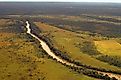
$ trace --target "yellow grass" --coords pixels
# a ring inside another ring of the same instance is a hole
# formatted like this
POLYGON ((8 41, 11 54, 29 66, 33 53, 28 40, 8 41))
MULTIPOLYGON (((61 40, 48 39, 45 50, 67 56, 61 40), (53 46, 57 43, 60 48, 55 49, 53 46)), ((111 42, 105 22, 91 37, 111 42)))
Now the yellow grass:
POLYGON ((98 50, 99 51, 104 54, 108 55, 117 56, 121 56, 121 44, 120 44, 114 40, 105 40, 101 41, 95 41, 95 44, 98 50))

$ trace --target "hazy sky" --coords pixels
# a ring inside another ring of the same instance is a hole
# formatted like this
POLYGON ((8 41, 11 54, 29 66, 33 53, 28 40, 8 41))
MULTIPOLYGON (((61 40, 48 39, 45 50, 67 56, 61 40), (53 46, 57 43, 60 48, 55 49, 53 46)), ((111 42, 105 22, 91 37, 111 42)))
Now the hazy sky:
POLYGON ((1 1, 32 1, 30 2, 38 1, 47 2, 45 1, 52 2, 111 2, 115 3, 113 2, 117 3, 121 3, 121 0, 0 0, 1 1))

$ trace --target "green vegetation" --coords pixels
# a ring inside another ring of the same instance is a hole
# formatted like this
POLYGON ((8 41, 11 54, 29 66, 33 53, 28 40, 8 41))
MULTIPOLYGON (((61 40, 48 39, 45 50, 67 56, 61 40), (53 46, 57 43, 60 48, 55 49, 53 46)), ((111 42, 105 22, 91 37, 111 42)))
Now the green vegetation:
POLYGON ((97 50, 93 42, 85 42, 81 45, 80 44, 78 45, 80 48, 83 53, 85 53, 91 55, 97 55, 102 54, 98 51, 97 50), (81 46, 83 46, 81 47, 79 46, 81 46))
POLYGON ((121 57, 115 56, 110 56, 106 55, 104 56, 100 56, 96 59, 98 59, 102 61, 107 62, 112 65, 114 65, 120 67, 121 67, 121 57))

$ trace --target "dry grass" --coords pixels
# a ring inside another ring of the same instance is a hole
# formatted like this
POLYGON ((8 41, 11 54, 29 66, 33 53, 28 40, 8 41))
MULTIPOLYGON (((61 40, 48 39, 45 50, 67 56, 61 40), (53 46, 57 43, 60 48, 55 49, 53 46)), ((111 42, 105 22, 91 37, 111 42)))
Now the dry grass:
POLYGON ((114 56, 121 56, 121 43, 120 45, 117 41, 113 40, 105 40, 101 41, 95 41, 95 44, 98 50, 99 51, 104 54, 114 56))

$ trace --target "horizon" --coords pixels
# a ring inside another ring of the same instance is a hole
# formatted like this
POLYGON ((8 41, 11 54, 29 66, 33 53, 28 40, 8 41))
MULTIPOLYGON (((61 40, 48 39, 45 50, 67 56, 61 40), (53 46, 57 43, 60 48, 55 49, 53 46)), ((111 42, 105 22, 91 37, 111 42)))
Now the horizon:
POLYGON ((121 1, 119 0, 114 0, 116 1, 112 0, 100 0, 102 1, 96 0, 65 0, 67 1, 63 0, 0 0, 0 2, 74 2, 87 3, 121 3, 121 1))

